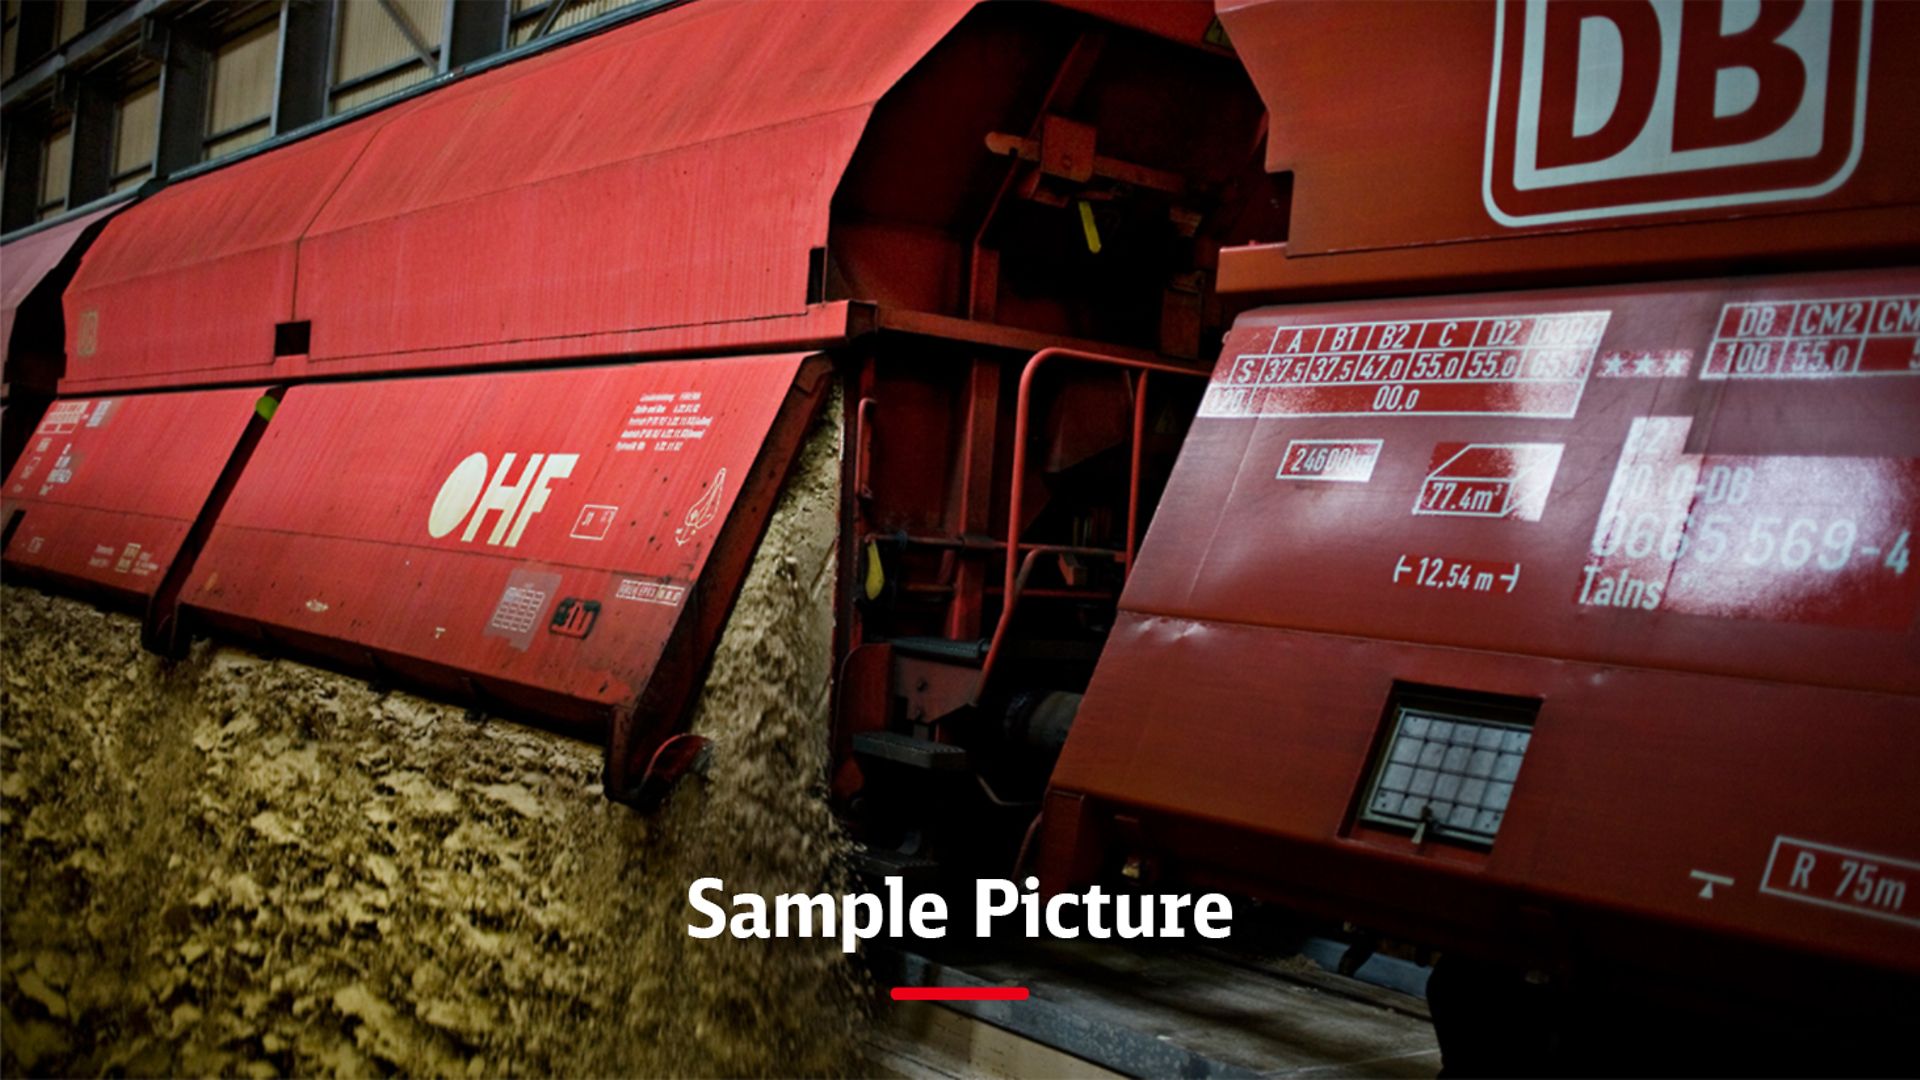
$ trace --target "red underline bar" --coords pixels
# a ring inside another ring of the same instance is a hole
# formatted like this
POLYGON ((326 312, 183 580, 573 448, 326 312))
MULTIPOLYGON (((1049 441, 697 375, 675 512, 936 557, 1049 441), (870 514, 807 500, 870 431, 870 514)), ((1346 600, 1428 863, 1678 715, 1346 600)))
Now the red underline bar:
POLYGON ((893 1001, 1020 1001, 1029 999, 1029 990, 1025 987, 978 987, 923 986, 919 987, 893 987, 889 993, 893 1001))

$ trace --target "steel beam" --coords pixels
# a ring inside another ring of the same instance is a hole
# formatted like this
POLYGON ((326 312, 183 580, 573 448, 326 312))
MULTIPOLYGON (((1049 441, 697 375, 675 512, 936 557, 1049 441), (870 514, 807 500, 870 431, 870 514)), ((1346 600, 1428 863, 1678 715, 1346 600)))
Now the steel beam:
POLYGON ((338 8, 337 0, 295 0, 283 6, 272 129, 277 135, 321 120, 326 116, 328 85, 331 74, 328 63, 338 8))
POLYGON ((6 146, 3 202, 0 202, 0 232, 9 232, 32 224, 37 216, 45 124, 11 116, 4 128, 6 146))
MULTIPOLYGON (((42 59, 32 67, 17 74, 0 89, 0 108, 8 108, 45 90, 52 79, 63 70, 81 65, 115 44, 130 28, 164 8, 176 6, 183 0, 139 0, 85 32, 64 48, 42 59)), ((57 4, 31 2, 22 4, 21 12, 19 57, 23 60, 52 49, 57 4), (41 19, 47 20, 43 31, 38 24, 41 19), (45 40, 37 41, 35 35, 42 35, 45 40)))
POLYGON ((19 6, 18 19, 15 29, 16 40, 16 76, 9 83, 4 97, 0 97, 0 101, 10 105, 15 98, 14 87, 23 81, 19 72, 20 66, 36 57, 51 53, 56 43, 59 10, 56 3, 23 3, 19 6))
POLYGON ((511 8, 507 0, 461 0, 457 3, 450 2, 446 24, 448 28, 443 70, 455 69, 499 52, 508 45, 511 8))
POLYGON ((70 208, 84 205, 107 195, 111 191, 113 166, 114 97, 112 87, 96 76, 89 75, 74 79, 71 89, 73 116, 72 154, 67 204, 70 208))
POLYGON ((156 175, 164 177, 198 163, 203 155, 208 95, 211 83, 212 53, 200 33, 179 21, 165 23, 165 59, 162 67, 159 134, 155 166, 156 175))
POLYGON ((419 59, 432 72, 440 71, 439 60, 432 47, 428 45, 422 33, 413 23, 410 17, 392 0, 378 0, 380 7, 399 30, 419 59))
POLYGON ((530 40, 539 40, 544 38, 551 32, 559 17, 564 11, 568 5, 569 0, 550 0, 530 40))

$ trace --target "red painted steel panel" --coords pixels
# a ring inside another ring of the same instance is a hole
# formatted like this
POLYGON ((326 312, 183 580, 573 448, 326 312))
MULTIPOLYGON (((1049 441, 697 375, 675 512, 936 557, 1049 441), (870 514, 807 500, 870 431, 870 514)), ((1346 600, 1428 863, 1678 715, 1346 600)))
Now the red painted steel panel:
MULTIPOLYGON (((1776 836, 1797 838, 1920 865, 1914 718, 1920 714, 1920 569, 1908 563, 1920 519, 1920 270, 1897 270, 1263 309, 1243 315, 1232 332, 1122 600, 1123 610, 1053 779, 1055 789, 1095 795, 1142 817, 1219 823, 1335 856, 1723 928, 1920 971, 1920 890, 1898 911, 1861 914, 1758 892, 1776 836), (1350 825, 1395 681, 1544 700, 1511 804, 1489 855, 1451 859, 1350 825), (1735 879, 1706 905, 1693 868, 1735 879)), ((1484 892, 1469 908, 1400 907, 1403 918, 1482 925, 1505 918, 1484 892)), ((1353 905, 1396 906, 1362 885, 1321 884, 1353 905)), ((1232 870, 1271 883, 1288 881, 1283 865, 1265 861, 1232 870)))
POLYGON ((648 328, 797 314, 806 308, 810 248, 825 245, 830 199, 876 100, 958 20, 967 3, 874 5, 843 2, 779 5, 702 2, 621 27, 543 63, 512 66, 445 90, 384 129, 309 231, 301 252, 299 317, 312 320, 314 370, 353 369, 362 358, 406 356, 417 366, 470 362, 475 350, 501 342, 541 341, 648 328))
POLYGON ((410 101, 371 117, 163 189, 115 218, 88 250, 65 297, 68 367, 62 391, 75 394, 147 385, 188 385, 218 381, 265 380, 294 373, 291 361, 274 357, 274 325, 293 318, 296 247, 301 235, 378 128, 412 107, 410 101))
POLYGON ((731 537, 735 520, 764 519, 806 416, 794 416, 820 389, 813 373, 795 390, 803 354, 303 386, 291 389, 242 475, 182 591, 182 612, 223 625, 254 629, 351 663, 399 671, 432 684, 593 728, 646 701, 658 710, 643 722, 672 727, 678 720, 758 535, 731 537))
MULTIPOLYGON (((1898 860, 1916 860, 1913 777, 1920 774, 1920 750, 1912 737, 1914 698, 1442 648, 1203 619, 1124 613, 1112 635, 1053 779, 1054 789, 1085 793, 1143 821, 1147 837, 1192 821, 1228 852, 1209 868, 1251 888, 1313 896, 1331 918, 1378 919, 1413 938, 1467 927, 1480 947, 1513 947, 1519 906, 1507 891, 1757 936, 1866 963, 1920 971, 1915 896, 1905 900, 1906 923, 1800 903, 1759 891, 1776 836, 1803 837, 1898 860), (1482 862, 1455 858, 1439 844, 1418 855, 1409 840, 1346 827, 1394 680, 1546 698, 1498 838, 1482 862), (1705 903, 1695 869, 1734 879, 1705 903), (1228 838, 1248 836, 1284 844, 1288 858, 1228 838)), ((1181 846, 1166 853, 1170 861, 1206 867, 1202 852, 1181 846)))
POLYGON ((1550 267, 1571 268, 1819 252, 1920 243, 1920 73, 1901 58, 1920 31, 1920 9, 1905 3, 1775 5, 1743 31, 1733 10, 1722 33, 1721 3, 1531 4, 1521 0, 1443 4, 1365 4, 1220 0, 1221 17, 1270 110, 1267 169, 1293 173, 1292 211, 1286 246, 1242 249, 1222 256, 1222 288, 1248 290, 1424 280, 1550 267), (1524 237, 1624 227, 1634 230, 1572 245, 1524 237), (1371 257, 1381 252, 1431 245, 1416 263, 1371 257), (1814 211, 1823 219, 1781 220, 1814 211))
POLYGON ((7 544, 4 561, 9 569, 43 574, 126 598, 153 596, 242 438, 262 392, 243 388, 180 394, 57 400, 50 406, 0 495, 5 520, 22 515, 7 544))
POLYGON ((1052 0, 1058 6, 1088 14, 1100 19, 1147 32, 1187 46, 1221 48, 1220 43, 1208 39, 1216 18, 1210 4, 1203 0, 1197 3, 1184 0, 1155 3, 1148 0, 1052 0))
POLYGON ((0 365, 4 365, 8 356, 17 311, 28 295, 65 257, 87 227, 117 210, 117 206, 76 218, 0 247, 0 365))
POLYGON ((825 245, 830 200, 876 101, 957 22, 971 2, 877 4, 842 1, 780 5, 700 0, 453 84, 365 119, 166 189, 110 228, 85 261, 67 299, 72 362, 67 389, 102 389, 474 365, 628 350, 647 334, 726 322, 751 322, 750 345, 791 343, 794 319, 807 321, 810 250, 825 245), (310 320, 311 355, 273 357, 274 323, 310 320))
MULTIPOLYGON (((868 318, 847 300, 811 305, 796 315, 741 321, 707 323, 554 339, 502 342, 462 351, 463 365, 488 366, 534 363, 582 362, 597 358, 624 356, 686 355, 754 349, 776 351, 821 349, 837 344, 861 331, 856 321, 868 318)), ((350 368, 355 375, 410 373, 421 366, 418 355, 399 353, 357 358, 350 368)), ((180 381, 180 375, 158 370, 147 374, 109 380, 114 387, 132 390, 170 387, 180 381)), ((280 359, 272 369, 294 379, 317 368, 300 357, 280 359)), ((249 381, 232 372, 207 372, 196 373, 195 385, 219 386, 249 381)), ((342 369, 342 364, 322 364, 319 369, 342 369)))
POLYGON ((1143 564, 1130 583, 1126 604, 1136 610, 1635 665, 1678 667, 1905 693, 1920 691, 1907 633, 1920 600, 1920 572, 1897 573, 1859 553, 1826 570, 1825 529, 1885 558, 1920 508, 1920 321, 1920 272, 1903 270, 1794 278, 1273 308, 1244 315, 1228 337, 1177 478, 1153 526, 1159 550, 1205 557, 1200 574, 1189 559, 1143 564), (1842 300, 1838 318, 1860 328, 1884 318, 1893 332, 1777 341, 1776 364, 1821 341, 1869 369, 1844 376, 1720 377, 1736 336, 1739 306, 1761 298, 1842 300), (1276 481, 1295 439, 1383 439, 1379 459, 1366 483, 1276 481), (1522 572, 1485 590, 1422 587, 1421 558, 1522 572), (1513 446, 1487 486, 1469 486, 1435 452, 1440 446, 1513 446), (1822 531, 1807 554, 1748 567, 1743 544, 1782 546, 1785 526, 1811 514, 1822 531), (1662 581, 1665 594, 1630 612, 1621 593, 1596 601, 1601 578, 1662 581), (1664 533, 1689 513, 1707 554, 1735 550, 1709 562, 1696 544, 1674 564, 1641 547, 1678 547, 1683 532, 1664 533), (1752 490, 1740 504, 1693 491, 1720 470, 1737 470, 1752 490), (1549 485, 1534 521, 1518 516, 1507 491, 1549 485), (1625 530, 1603 559, 1588 552, 1604 511, 1625 530), (1615 474, 1619 467, 1652 475, 1651 489, 1633 497, 1615 474))

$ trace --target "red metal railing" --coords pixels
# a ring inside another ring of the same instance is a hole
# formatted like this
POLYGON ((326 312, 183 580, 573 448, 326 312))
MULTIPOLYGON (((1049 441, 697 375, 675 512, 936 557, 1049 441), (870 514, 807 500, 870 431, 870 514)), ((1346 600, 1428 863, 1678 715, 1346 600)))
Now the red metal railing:
POLYGON ((1149 378, 1153 372, 1184 376, 1206 378, 1209 372, 1171 364, 1119 357, 1053 346, 1035 353, 1026 364, 1020 379, 1016 408, 1006 562, 1001 622, 1004 627, 1013 606, 1021 547, 1040 548, 1048 545, 1020 545, 1019 538, 1025 495, 1025 468, 1030 425, 1031 393, 1037 372, 1050 359, 1061 358, 1109 365, 1142 372, 1134 397, 1133 440, 1129 485, 1128 529, 1124 550, 1109 553, 1118 556, 1124 568, 1130 572, 1138 538, 1141 444, 1149 378))
POLYGON ((1106 355, 1052 346, 1035 353, 1023 368, 1018 390, 1013 447, 1012 476, 1001 612, 982 670, 976 700, 984 693, 1012 622, 1021 592, 1039 555, 1060 552, 1111 557, 1120 562, 1124 573, 1130 574, 1137 549, 1141 476, 1142 440, 1149 379, 1153 373, 1206 378, 1209 372, 1171 364, 1106 355), (1141 372, 1134 395, 1126 543, 1121 551, 1045 544, 1023 544, 1019 541, 1025 497, 1025 468, 1029 436, 1032 388, 1038 371, 1048 361, 1056 358, 1108 365, 1141 372))

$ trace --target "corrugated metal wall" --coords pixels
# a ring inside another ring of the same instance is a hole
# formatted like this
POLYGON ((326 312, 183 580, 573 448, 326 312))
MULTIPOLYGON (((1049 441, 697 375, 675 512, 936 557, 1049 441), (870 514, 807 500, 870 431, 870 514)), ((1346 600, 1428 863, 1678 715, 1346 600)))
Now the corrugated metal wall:
POLYGON ((42 178, 40 190, 40 219, 50 217, 65 209, 69 182, 72 146, 72 127, 69 121, 49 135, 44 145, 42 160, 42 178))
POLYGON ((15 71, 18 47, 17 21, 20 8, 21 0, 5 0, 0 5, 0 81, 10 78, 15 71))
POLYGON ((416 64, 402 70, 349 88, 335 93, 332 100, 332 111, 336 113, 348 111, 361 105, 384 98, 430 78, 434 74, 422 65, 416 64))
MULTIPOLYGON (((55 45, 61 45, 82 34, 87 26, 87 0, 4 0, 0 5, 0 82, 11 78, 18 70, 20 58, 18 54, 18 19, 24 3, 57 4, 55 20, 55 45)), ((32 61, 38 57, 27 57, 32 61)))
POLYGON ((118 103, 114 137, 113 162, 114 190, 122 190, 137 185, 152 175, 157 140, 159 95, 159 83, 155 81, 129 91, 118 103))
MULTIPOLYGON (((273 130, 282 0, 207 0, 178 6, 172 17, 185 19, 196 33, 215 41, 201 133, 201 160, 226 157, 282 133, 273 130)), ((328 52, 327 110, 332 113, 348 111, 432 79, 444 69, 448 20, 461 0, 393 0, 392 6, 411 28, 415 44, 383 0, 291 0, 334 6, 332 36, 321 45, 328 52)), ((97 51, 78 72, 114 88, 117 99, 111 118, 112 190, 129 190, 153 175, 163 94, 155 83, 154 63, 140 59, 125 39, 97 51)), ((72 130, 62 107, 42 92, 8 110, 8 124, 26 124, 44 148, 37 178, 31 166, 22 178, 33 190, 33 220, 61 213, 69 200, 72 130)), ((0 0, 0 79, 13 79, 42 56, 18 56, 21 14, 34 3, 33 15, 52 21, 55 41, 65 44, 86 34, 89 12, 118 11, 121 5, 80 0, 0 0)), ((511 0, 509 37, 512 44, 526 44, 556 3, 562 4, 549 32, 566 29, 634 4, 638 0, 511 0)), ((83 136, 89 145, 100 136, 90 131, 83 136)), ((6 228, 18 228, 23 220, 9 220, 6 228)), ((24 217, 28 201, 23 199, 18 212, 24 217)))
POLYGON ((215 53, 209 97, 205 159, 212 160, 262 141, 271 135, 270 125, 277 59, 277 22, 267 22, 221 44, 215 53))
MULTIPOLYGON (((553 29, 559 30, 584 22, 635 2, 637 0, 571 0, 554 22, 553 29)), ((515 20, 511 37, 512 44, 517 45, 526 43, 538 27, 545 10, 553 0, 514 0, 515 20)))
POLYGON ((56 42, 63 43, 79 35, 85 29, 87 0, 58 0, 60 6, 57 24, 56 42))
POLYGON ((444 41, 445 0, 396 0, 395 6, 436 58, 433 67, 422 61, 412 43, 383 5, 370 0, 341 4, 333 79, 338 87, 332 98, 333 111, 340 112, 380 98, 432 77, 438 70, 438 57, 444 41), (378 76, 363 82, 355 82, 378 72, 378 76))

